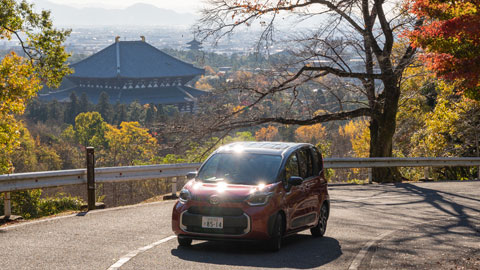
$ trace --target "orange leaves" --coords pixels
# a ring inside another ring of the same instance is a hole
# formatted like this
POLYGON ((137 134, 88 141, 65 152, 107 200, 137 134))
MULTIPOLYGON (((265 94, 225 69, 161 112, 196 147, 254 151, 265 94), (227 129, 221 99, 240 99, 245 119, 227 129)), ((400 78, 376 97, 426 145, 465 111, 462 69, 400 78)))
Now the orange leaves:
POLYGON ((243 110, 244 110, 245 106, 239 105, 237 106, 236 106, 232 109, 232 113, 238 113, 243 110))
POLYGON ((255 133, 255 139, 258 141, 273 141, 278 140, 278 128, 273 126, 267 126, 269 127, 264 127, 259 130, 255 133))
POLYGON ((302 126, 296 129, 295 133, 296 139, 297 141, 302 142, 306 142, 314 144, 321 142, 326 139, 326 129, 320 123, 315 125, 307 126, 302 126))
POLYGON ((421 58, 427 66, 432 70, 441 78, 458 82, 463 90, 478 96, 480 88, 480 4, 475 0, 455 1, 433 0, 417 0, 412 2, 410 7, 411 11, 419 16, 428 18, 425 25, 416 30, 409 33, 409 37, 413 45, 422 48, 426 53, 421 58))

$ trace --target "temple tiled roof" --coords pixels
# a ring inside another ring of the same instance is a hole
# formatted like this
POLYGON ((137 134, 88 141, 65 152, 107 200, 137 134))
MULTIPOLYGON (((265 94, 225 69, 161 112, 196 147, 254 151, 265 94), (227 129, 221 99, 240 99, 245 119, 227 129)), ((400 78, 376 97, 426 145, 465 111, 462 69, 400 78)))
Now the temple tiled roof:
POLYGON ((125 104, 129 104, 135 101, 139 102, 141 104, 147 104, 151 103, 158 104, 175 104, 192 102, 199 97, 207 94, 207 92, 185 86, 156 87, 154 88, 114 89, 83 87, 76 86, 71 88, 58 91, 51 92, 47 94, 39 94, 39 100, 48 101, 56 100, 62 102, 69 102, 71 93, 74 92, 79 99, 83 92, 86 94, 90 102, 97 103, 102 92, 105 92, 109 95, 111 104, 118 102, 125 104))
POLYGON ((204 70, 193 66, 192 64, 186 63, 167 54, 147 43, 143 41, 118 41, 93 55, 77 63, 73 64, 74 73, 68 77, 105 79, 114 78, 133 78, 137 79, 150 78, 181 77, 193 77, 204 74, 204 70))

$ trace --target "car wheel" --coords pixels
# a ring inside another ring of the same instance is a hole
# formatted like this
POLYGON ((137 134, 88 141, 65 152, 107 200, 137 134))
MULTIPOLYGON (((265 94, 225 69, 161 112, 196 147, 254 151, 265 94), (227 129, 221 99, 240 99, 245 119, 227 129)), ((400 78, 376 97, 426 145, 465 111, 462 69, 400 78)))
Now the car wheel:
POLYGON ((275 252, 280 250, 282 245, 282 241, 284 228, 283 219, 281 215, 282 214, 277 214, 273 228, 271 237, 268 244, 268 249, 271 251, 275 252))
POLYGON ((192 242, 192 239, 189 238, 177 237, 178 242, 179 246, 186 247, 191 246, 192 242))
POLYGON ((310 229, 312 235, 316 237, 322 237, 325 233, 327 225, 328 215, 328 209, 326 204, 323 204, 321 208, 320 213, 319 220, 316 226, 310 229))

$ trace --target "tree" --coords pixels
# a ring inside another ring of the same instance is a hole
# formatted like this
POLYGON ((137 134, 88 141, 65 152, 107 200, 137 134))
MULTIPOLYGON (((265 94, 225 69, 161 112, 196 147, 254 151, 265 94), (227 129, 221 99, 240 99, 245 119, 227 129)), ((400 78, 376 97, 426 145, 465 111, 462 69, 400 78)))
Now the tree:
POLYGON ((455 0, 451 1, 439 0, 415 0, 410 2, 411 11, 420 17, 426 20, 426 24, 408 34, 414 46, 421 47, 425 52, 422 58, 430 69, 436 72, 437 76, 449 80, 453 81, 457 80, 461 89, 467 96, 480 99, 480 12, 478 0, 469 0, 461 1, 455 0))
MULTIPOLYGON (((419 156, 458 157, 465 157, 480 156, 480 102, 456 95, 454 86, 441 81, 437 86, 438 95, 434 109, 426 113, 421 128, 412 134, 413 154, 419 156)), ((475 177, 474 171, 469 168, 455 168, 444 168, 444 179, 466 179, 475 177)))
POLYGON ((80 97, 79 104, 79 112, 86 112, 90 111, 91 104, 90 103, 88 99, 88 97, 85 92, 83 92, 80 97))
POLYGON ((295 134, 297 141, 302 142, 306 142, 314 144, 316 144, 320 142, 326 138, 326 132, 325 127, 324 127, 320 124, 314 124, 316 125, 306 126, 302 126, 296 129, 295 134))
POLYGON ((154 120, 155 116, 157 110, 155 105, 152 103, 144 105, 145 111, 146 109, 145 116, 145 125, 148 129, 149 128, 151 127, 154 120))
POLYGON ((106 143, 105 138, 105 133, 107 129, 107 125, 100 114, 97 112, 87 112, 85 113, 80 113, 75 119, 75 137, 80 144, 86 147, 90 146, 92 147, 99 148, 105 146, 106 143))
MULTIPOLYGON (((343 1, 313 0, 288 1, 234 0, 209 0, 210 5, 204 10, 199 35, 204 38, 213 38, 216 42, 239 28, 255 24, 263 29, 257 43, 259 51, 281 41, 287 42, 289 56, 281 63, 272 68, 272 73, 266 76, 270 80, 267 88, 259 88, 244 82, 238 83, 233 88, 249 92, 245 110, 217 120, 212 130, 217 131, 273 122, 283 124, 309 125, 336 120, 347 120, 358 117, 369 117, 370 139, 369 157, 392 157, 393 136, 396 128, 396 119, 403 71, 410 64, 417 50, 409 44, 402 46, 400 55, 393 51, 397 33, 420 26, 424 20, 413 18, 400 8, 393 7, 390 2, 379 0, 343 1), (338 99, 335 111, 330 110, 318 115, 313 114, 317 110, 309 110, 311 97, 302 87, 307 88, 321 77, 330 78, 339 85, 328 93, 338 99), (298 20, 313 20, 308 24, 311 30, 288 40, 275 26, 278 19, 289 20, 298 15, 298 20), (281 97, 281 105, 269 110, 267 114, 257 108, 273 96, 281 97), (349 95, 336 96, 340 89, 347 91, 349 95), (244 119, 234 118, 239 114, 245 115, 244 119), (296 111, 289 108, 302 108, 296 111)), ((396 168, 374 168, 373 173, 374 180, 380 182, 401 181, 401 176, 396 168)))
POLYGON ((122 165, 127 166, 135 165, 137 163, 144 163, 152 160, 155 156, 155 151, 158 146, 157 144, 157 140, 151 136, 146 128, 141 128, 139 122, 122 122, 119 129, 118 129, 108 124, 105 136, 108 143, 108 153, 104 159, 108 159, 107 164, 114 166, 122 165))
POLYGON ((54 28, 50 17, 50 13, 46 11, 39 13, 34 12, 32 6, 25 1, 18 2, 13 0, 1 0, 0 5, 0 39, 18 39, 26 57, 21 57, 12 52, 4 57, 0 63, 0 173, 6 173, 13 169, 10 159, 10 155, 18 145, 19 132, 20 126, 13 115, 24 113, 26 102, 34 96, 41 87, 41 81, 51 86, 58 85, 62 77, 70 72, 65 62, 68 56, 62 45, 70 31, 59 31, 54 28))
POLYGON ((132 122, 138 122, 142 119, 143 113, 143 108, 141 104, 137 101, 133 101, 128 107, 127 116, 128 114, 128 120, 132 122))
POLYGON ((65 119, 68 124, 73 124, 75 123, 75 119, 80 112, 80 108, 77 95, 76 96, 75 92, 72 92, 69 97, 70 99, 70 101, 67 106, 65 113, 65 119))
POLYGON ((364 120, 359 120, 357 121, 350 121, 345 125, 339 127, 339 134, 340 136, 348 138, 351 144, 353 152, 356 157, 368 157, 369 151, 368 147, 369 145, 369 137, 370 137, 368 125, 368 121, 364 120))
POLYGON ((109 101, 109 97, 107 93, 104 91, 100 94, 98 104, 96 105, 96 109, 101 115, 105 121, 110 123, 113 119, 112 114, 112 108, 109 101))
POLYGON ((255 133, 255 139, 259 141, 273 141, 278 140, 278 128, 274 126, 269 126, 267 127, 263 127, 255 133))
POLYGON ((114 108, 115 112, 113 122, 113 124, 118 125, 120 125, 120 123, 127 120, 127 107, 125 104, 121 104, 117 101, 114 108))
POLYGON ((48 115, 47 119, 48 119, 51 121, 59 123, 63 123, 64 121, 64 113, 62 105, 56 100, 53 100, 50 104, 49 108, 48 109, 48 115))

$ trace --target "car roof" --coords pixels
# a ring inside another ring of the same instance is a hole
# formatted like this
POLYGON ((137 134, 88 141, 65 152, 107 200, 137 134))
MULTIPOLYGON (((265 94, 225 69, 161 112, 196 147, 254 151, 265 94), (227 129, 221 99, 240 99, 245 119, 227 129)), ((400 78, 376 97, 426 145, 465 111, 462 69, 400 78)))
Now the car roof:
POLYGON ((221 147, 216 150, 215 153, 229 153, 241 151, 243 152, 265 154, 280 155, 284 155, 294 151, 299 148, 306 146, 312 146, 311 144, 303 143, 279 142, 257 142, 249 141, 247 142, 235 142, 221 147))

